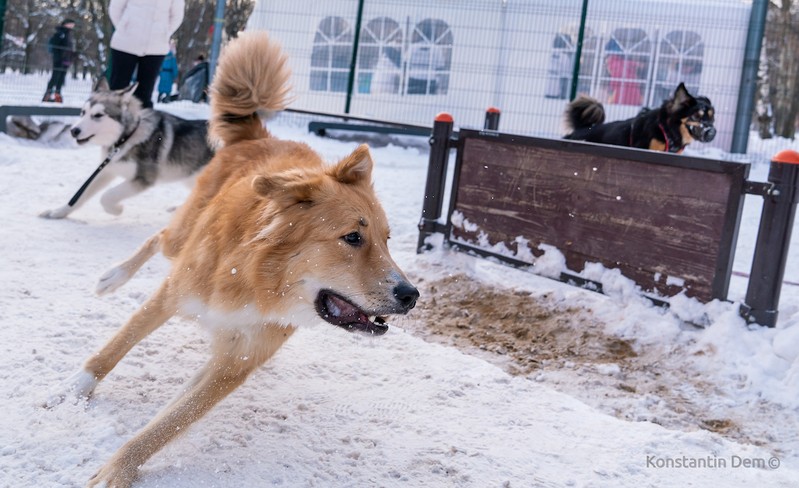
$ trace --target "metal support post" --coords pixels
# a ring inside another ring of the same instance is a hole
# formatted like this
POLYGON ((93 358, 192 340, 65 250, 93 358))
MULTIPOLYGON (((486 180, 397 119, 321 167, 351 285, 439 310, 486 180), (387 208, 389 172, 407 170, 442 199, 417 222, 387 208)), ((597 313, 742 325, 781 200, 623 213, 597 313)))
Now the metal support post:
POLYGON ((453 129, 453 117, 447 113, 441 113, 436 116, 430 140, 430 152, 422 215, 419 225, 419 238, 417 248, 417 253, 425 249, 429 249, 429 245, 425 244, 425 239, 430 235, 440 230, 441 226, 438 221, 441 216, 446 179, 447 166, 449 157, 450 139, 453 129))
POLYGON ((501 112, 498 108, 494 107, 490 107, 486 110, 485 117, 484 126, 484 130, 498 131, 499 126, 499 121, 501 112))
POLYGON ((771 327, 775 326, 778 314, 778 306, 794 221, 799 193, 799 152, 786 150, 777 154, 772 160, 768 180, 774 186, 765 197, 745 302, 741 305, 740 314, 749 322, 771 327))

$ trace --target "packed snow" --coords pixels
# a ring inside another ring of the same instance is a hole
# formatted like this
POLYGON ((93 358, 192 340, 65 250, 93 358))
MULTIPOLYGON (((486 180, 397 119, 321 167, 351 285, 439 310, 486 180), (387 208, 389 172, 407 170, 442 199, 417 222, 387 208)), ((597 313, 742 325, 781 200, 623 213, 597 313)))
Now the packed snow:
MULTIPOLYGON (((535 374, 513 374, 492 357, 426 339, 417 311, 393 321, 389 333, 377 339, 351 334, 323 323, 302 327, 277 355, 209 414, 142 466, 139 487, 340 486, 577 487, 796 486, 799 474, 799 286, 783 286, 778 325, 772 329, 746 325, 736 311, 746 292, 746 277, 734 275, 728 302, 699 303, 681 296, 665 311, 634 294, 634 285, 611 270, 594 270, 609 292, 607 296, 565 285, 551 279, 452 251, 440 245, 422 255, 415 254, 428 158, 423 144, 393 140, 373 147, 375 186, 392 224, 392 257, 410 276, 427 282, 457 276, 501 294, 523 292, 583 310, 605 335, 630 341, 638 354, 660 365, 661 376, 686 375, 700 376, 711 389, 688 389, 689 400, 698 405, 734 413, 761 436, 744 439, 705 430, 650 422, 660 407, 658 395, 629 395, 625 401, 610 399, 610 388, 599 380, 586 388, 584 371, 567 362, 559 369, 535 374)), ((44 409, 40 404, 141 305, 168 272, 168 261, 158 255, 118 292, 99 299, 93 292, 98 277, 166 223, 190 190, 178 183, 156 187, 126 202, 122 216, 106 215, 96 197, 66 220, 44 220, 38 213, 64 204, 100 161, 99 148, 18 140, 0 133, 0 210, 4 229, 0 236, 4 257, 0 295, 0 409, 0 487, 81 486, 128 439, 147 423, 206 360, 207 339, 195 324, 175 318, 134 348, 99 386, 90 401, 44 409)), ((286 113, 267 123, 275 137, 306 141, 332 163, 352 151, 363 136, 321 138, 307 133, 307 119, 286 113)), ((748 273, 759 220, 759 198, 747 196, 734 269, 748 273)), ((752 180, 765 181, 770 154, 799 143, 777 140, 750 154, 752 180)), ((35 92, 7 92, 0 79, 2 103, 39 103, 35 92)), ((207 107, 180 103, 157 107, 190 117, 207 116, 207 107)), ((611 378, 626 374, 623 365, 607 361, 590 369, 594 375, 611 378)), ((785 279, 799 279, 799 244, 792 246, 785 279)), ((421 296, 419 309, 455 298, 439 285, 436 296, 421 296)), ((554 249, 538 267, 554 273, 563 265, 554 249)), ((67 102, 77 106, 88 89, 79 83, 67 102)))

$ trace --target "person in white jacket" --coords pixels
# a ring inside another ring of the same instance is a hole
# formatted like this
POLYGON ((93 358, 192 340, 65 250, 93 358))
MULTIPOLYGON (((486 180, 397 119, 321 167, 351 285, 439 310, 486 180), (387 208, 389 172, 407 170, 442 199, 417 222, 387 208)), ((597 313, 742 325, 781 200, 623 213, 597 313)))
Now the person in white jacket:
POLYGON ((112 90, 124 88, 130 85, 135 71, 138 85, 134 93, 146 109, 153 106, 152 97, 154 86, 159 73, 163 59, 170 49, 170 38, 180 25, 183 19, 185 5, 184 0, 111 0, 108 7, 109 15, 115 29, 111 39, 111 70, 109 85, 112 90))

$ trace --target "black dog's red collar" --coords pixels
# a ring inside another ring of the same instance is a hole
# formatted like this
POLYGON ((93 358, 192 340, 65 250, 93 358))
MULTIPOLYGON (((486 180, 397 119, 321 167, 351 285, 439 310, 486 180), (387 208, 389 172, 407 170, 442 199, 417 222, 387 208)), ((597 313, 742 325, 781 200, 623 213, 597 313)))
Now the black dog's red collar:
POLYGON ((665 144, 664 152, 669 152, 678 154, 682 152, 685 146, 685 145, 678 146, 674 144, 670 137, 668 135, 661 122, 658 126, 662 132, 665 144))
MULTIPOLYGON (((683 150, 685 146, 684 144, 679 146, 675 145, 671 139, 668 135, 661 122, 658 126, 662 132, 665 144, 664 152, 669 152, 677 154, 680 154, 683 150)), ((633 148, 633 138, 634 120, 631 124, 630 129, 629 141, 628 146, 633 148)))

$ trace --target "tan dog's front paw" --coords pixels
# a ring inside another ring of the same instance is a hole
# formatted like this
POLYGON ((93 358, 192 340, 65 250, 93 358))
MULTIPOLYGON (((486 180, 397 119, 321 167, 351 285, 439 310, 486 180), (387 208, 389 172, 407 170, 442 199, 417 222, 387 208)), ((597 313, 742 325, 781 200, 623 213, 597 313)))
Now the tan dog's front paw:
POLYGON ((96 293, 99 295, 103 295, 112 292, 120 287, 130 279, 130 272, 126 269, 120 266, 118 266, 109 270, 101 276, 96 287, 96 293))
POLYGON ((75 401, 87 400, 92 394, 99 381, 95 375, 85 370, 80 370, 74 374, 59 388, 51 393, 42 406, 46 408, 52 408, 60 404, 70 397, 75 401))
POLYGON ((105 464, 88 482, 87 488, 97 487, 116 488, 130 488, 138 475, 138 465, 124 459, 118 453, 114 457, 105 464))

